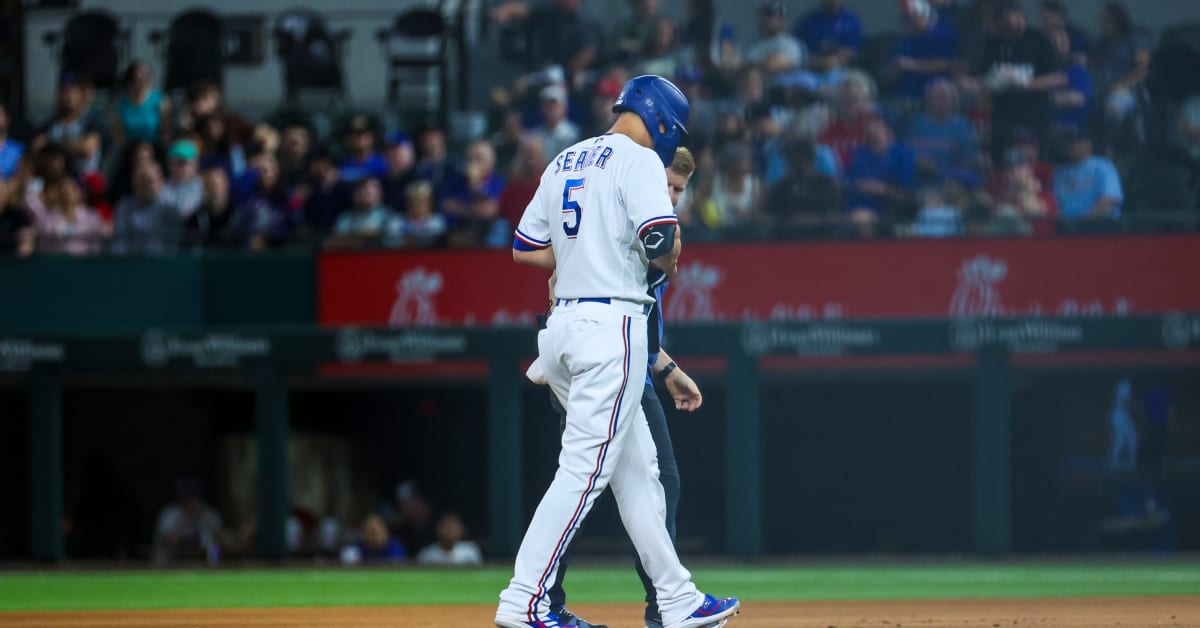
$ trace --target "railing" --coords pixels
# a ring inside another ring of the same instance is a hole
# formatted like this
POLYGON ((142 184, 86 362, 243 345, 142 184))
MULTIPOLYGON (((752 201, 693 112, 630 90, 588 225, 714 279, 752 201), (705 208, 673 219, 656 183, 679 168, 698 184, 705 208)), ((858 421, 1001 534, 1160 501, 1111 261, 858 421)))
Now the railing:
MULTIPOLYGON (((534 329, 526 327, 493 328, 317 329, 305 326, 288 330, 223 332, 151 330, 129 335, 0 336, 0 368, 27 378, 31 397, 31 554, 38 560, 61 560, 65 554, 58 523, 63 515, 61 398, 65 374, 109 371, 166 374, 168 382, 200 371, 235 374, 254 390, 259 459, 260 554, 270 558, 283 558, 287 487, 286 443, 289 431, 289 375, 322 365, 480 359, 488 361, 487 389, 488 513, 490 550, 500 555, 515 552, 523 524, 522 465, 511 462, 522 459, 520 360, 531 358, 536 346, 534 329)), ((673 329, 671 351, 678 356, 724 357, 726 398, 724 445, 727 483, 740 489, 726 493, 725 549, 732 554, 752 557, 762 552, 764 505, 759 360, 771 356, 825 357, 943 355, 974 356, 973 549, 980 554, 1004 554, 1012 547, 1011 355, 1027 353, 1079 354, 1131 351, 1194 356, 1200 351, 1200 314, 1177 315, 1076 319, 979 319, 896 321, 765 322, 740 325, 677 326, 673 329)))

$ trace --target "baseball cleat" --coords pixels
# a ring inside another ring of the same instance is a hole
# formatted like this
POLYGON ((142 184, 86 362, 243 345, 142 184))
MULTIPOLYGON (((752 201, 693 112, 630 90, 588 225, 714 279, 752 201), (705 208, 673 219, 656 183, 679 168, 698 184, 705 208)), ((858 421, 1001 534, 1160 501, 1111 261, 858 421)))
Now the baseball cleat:
POLYGON ((560 607, 551 609, 550 616, 556 619, 562 627, 579 628, 608 628, 606 625, 590 623, 577 616, 561 605, 560 607))
POLYGON ((700 607, 679 624, 677 628, 721 628, 727 623, 729 618, 737 614, 740 609, 740 601, 733 597, 718 599, 711 595, 705 595, 704 601, 700 607))
POLYGON ((500 617, 495 617, 495 625, 499 628, 563 628, 563 625, 551 616, 543 619, 541 618, 530 621, 524 618, 500 617))

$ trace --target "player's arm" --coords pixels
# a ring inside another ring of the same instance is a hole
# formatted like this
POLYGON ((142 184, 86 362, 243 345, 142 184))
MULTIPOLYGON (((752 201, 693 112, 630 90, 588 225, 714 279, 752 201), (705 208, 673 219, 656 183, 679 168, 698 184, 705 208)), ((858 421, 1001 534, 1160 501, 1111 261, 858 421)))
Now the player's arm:
POLYGON ((512 245, 514 262, 551 270, 556 268, 555 258, 551 242, 549 226, 544 209, 545 203, 546 186, 544 182, 538 188, 522 216, 514 232, 514 237, 512 245))
POLYGON ((676 409, 692 412, 701 407, 703 400, 702 395, 694 380, 681 369, 664 349, 660 348, 656 362, 653 367, 655 378, 661 378, 675 402, 676 409))
POLYGON ((547 247, 542 249, 524 250, 520 250, 514 247, 513 252, 513 257, 514 261, 520 264, 528 265, 550 270, 556 269, 556 262, 552 247, 547 247))

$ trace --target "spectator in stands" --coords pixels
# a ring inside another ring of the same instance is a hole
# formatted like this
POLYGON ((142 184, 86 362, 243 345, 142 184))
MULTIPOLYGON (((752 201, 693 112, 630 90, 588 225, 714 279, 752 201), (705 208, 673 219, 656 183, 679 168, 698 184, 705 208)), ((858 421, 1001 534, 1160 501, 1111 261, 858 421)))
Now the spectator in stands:
POLYGON ((101 173, 95 172, 82 176, 81 189, 83 196, 83 203, 97 211, 106 224, 111 224, 113 216, 113 207, 108 198, 107 183, 101 173))
POLYGON ((1064 57, 1070 59, 1071 62, 1086 66, 1088 50, 1090 46, 1089 37, 1083 29, 1069 20, 1066 7, 1061 0, 1044 0, 1041 4, 1041 23, 1043 31, 1048 34, 1057 31, 1063 31, 1067 34, 1068 40, 1067 52, 1064 57))
POLYGON ((108 190, 108 198, 113 204, 132 193, 133 172, 142 165, 165 162, 165 154, 163 154, 161 162, 158 148, 154 143, 145 141, 136 141, 124 145, 118 159, 108 190))
POLYGON ((1123 125, 1136 108, 1136 90, 1148 77, 1152 43, 1137 31, 1127 8, 1119 2, 1109 2, 1103 7, 1100 26, 1101 36, 1091 51, 1090 58, 1098 102, 1103 106, 1103 139, 1106 147, 1110 147, 1122 141, 1123 125))
POLYGON ((1002 147, 1002 160, 998 162, 1000 168, 993 178, 989 186, 989 192, 995 195, 1000 195, 1007 185, 1006 179, 1009 165, 1017 163, 1029 164, 1035 177, 1039 182, 1041 189, 1049 191, 1053 186, 1053 167, 1041 158, 1041 151, 1037 138, 1026 129, 1019 128, 1013 131, 1011 140, 1002 147))
POLYGON ((659 0, 628 0, 631 13, 617 21, 614 25, 611 40, 615 42, 615 50, 610 54, 614 61, 621 62, 627 62, 636 59, 642 50, 644 45, 651 34, 657 20, 660 16, 659 9, 659 0))
POLYGON ((820 7, 800 18, 792 30, 797 39, 804 43, 809 54, 808 67, 818 73, 827 73, 840 68, 848 67, 861 48, 862 34, 861 22, 857 14, 846 6, 845 0, 820 0, 820 7))
POLYGON ((376 151, 375 136, 369 119, 364 115, 356 115, 350 119, 345 137, 347 156, 339 166, 341 180, 353 183, 365 178, 381 178, 386 176, 388 168, 386 160, 376 151))
POLYGON ((834 119, 821 133, 819 137, 820 143, 827 145, 834 150, 842 167, 849 165, 851 155, 865 140, 866 130, 870 123, 878 119, 878 108, 875 101, 875 84, 867 74, 857 71, 849 71, 843 83, 838 86, 834 102, 834 119))
POLYGON ((1053 99, 1057 112, 1056 123, 1059 128, 1067 128, 1090 129, 1090 112, 1094 95, 1094 87, 1092 77, 1086 66, 1086 56, 1071 53, 1070 34, 1064 29, 1047 30, 1049 37, 1057 52, 1066 62, 1067 84, 1053 91, 1053 99))
POLYGON ((202 172, 203 190, 203 199, 197 210, 187 217, 184 227, 184 242, 186 246, 194 246, 217 249, 227 249, 242 248, 245 240, 230 198, 230 184, 226 172, 218 166, 210 165, 202 172))
POLYGON ((1059 213, 1064 219, 1106 219, 1119 217, 1123 198, 1122 186, 1115 167, 1107 158, 1093 155, 1093 142, 1087 135, 1077 131, 1063 138, 1070 161, 1057 169, 1054 176, 1054 193, 1058 203, 1059 213))
POLYGON ((824 235, 827 225, 835 219, 841 208, 840 189, 833 178, 819 172, 816 166, 816 149, 812 139, 796 139, 785 143, 784 151, 789 168, 784 178, 769 187, 764 208, 771 220, 773 234, 784 237, 805 236, 810 237, 824 235))
POLYGON ((718 159, 718 174, 713 180, 710 208, 702 208, 702 215, 706 225, 712 228, 722 228, 748 224, 758 219, 764 191, 762 181, 755 172, 751 151, 742 142, 731 142, 723 148, 718 159))
POLYGON ((579 129, 566 117, 567 109, 567 91, 562 85, 549 85, 541 90, 540 95, 543 124, 532 132, 541 139, 548 155, 556 155, 561 151, 579 141, 581 138, 579 129))
POLYGON ((160 510, 155 527, 152 560, 157 566, 164 566, 173 560, 207 558, 213 561, 220 553, 221 547, 227 543, 220 514, 203 499, 203 487, 197 479, 184 477, 177 482, 178 500, 160 510))
POLYGON ((499 199, 499 216, 515 229, 526 207, 532 199, 539 184, 541 175, 549 163, 541 139, 535 136, 528 136, 522 143, 513 164, 508 181, 499 199))
POLYGON ((205 166, 216 164, 224 168, 232 181, 237 181, 243 178, 247 170, 247 164, 246 155, 240 143, 234 141, 232 134, 227 131, 225 119, 218 115, 210 115, 196 120, 196 134, 199 138, 200 154, 200 162, 205 166))
MULTIPOLYGON (((1128 192, 1125 207, 1129 214, 1145 218, 1155 217, 1151 213, 1172 212, 1200 207, 1200 96, 1193 96, 1184 101, 1174 125, 1167 127, 1175 131, 1168 134, 1168 140, 1145 148, 1136 157, 1126 178, 1128 192)), ((1180 223, 1170 221, 1161 224, 1167 226, 1180 223)), ((1189 220, 1185 224, 1195 224, 1189 220)))
POLYGON ((433 187, 436 201, 436 208, 440 211, 442 198, 447 184, 459 175, 458 169, 450 158, 447 149, 445 130, 435 126, 426 126, 421 132, 418 138, 418 145, 420 158, 416 168, 416 178, 430 181, 433 187))
POLYGON ((654 21, 652 30, 646 40, 634 73, 638 75, 647 74, 653 74, 663 76, 674 76, 680 64, 680 49, 678 45, 675 23, 668 16, 658 16, 654 21))
POLYGON ((382 204, 382 192, 379 180, 372 178, 364 178, 354 183, 353 204, 350 209, 339 216, 334 226, 332 238, 326 243, 330 246, 347 247, 360 247, 378 239, 383 233, 385 227, 394 215, 392 209, 382 204))
POLYGON ((352 202, 352 190, 350 184, 341 181, 339 171, 332 156, 326 150, 320 149, 312 156, 310 163, 310 176, 308 184, 304 187, 303 221, 308 229, 320 235, 329 234, 341 213, 347 209, 352 202))
POLYGON ((935 79, 925 90, 925 110, 914 118, 909 129, 907 144, 911 147, 916 159, 917 173, 921 184, 939 186, 944 179, 956 180, 970 187, 977 187, 981 184, 979 147, 974 128, 968 120, 959 113, 959 95, 956 86, 947 79, 935 79))
POLYGON ((298 123, 292 123, 283 128, 277 157, 280 167, 280 177, 281 183, 287 190, 294 190, 306 182, 309 175, 309 161, 312 150, 312 135, 310 130, 306 125, 298 123))
POLYGON ((916 160, 911 150, 902 143, 895 142, 892 132, 883 120, 875 119, 867 124, 865 144, 854 151, 847 169, 847 187, 845 205, 848 219, 859 235, 870 237, 877 233, 881 215, 894 220, 906 204, 911 203, 916 181, 916 160))
POLYGON ((37 249, 43 252, 76 255, 87 255, 99 253, 110 230, 97 211, 82 204, 82 194, 77 183, 73 179, 64 178, 55 183, 44 183, 40 192, 27 195, 26 205, 33 216, 37 239, 37 249))
POLYGON ((471 541, 465 540, 466 530, 461 518, 457 514, 449 513, 440 518, 437 524, 437 542, 422 549, 415 558, 419 564, 430 565, 478 565, 482 563, 482 554, 478 545, 471 541))
MULTIPOLYGON (((589 131, 587 135, 594 136, 599 135, 607 131, 612 125, 614 118, 612 107, 624 83, 623 78, 628 74, 621 69, 617 68, 610 71, 594 85, 588 124, 589 131)), ((514 147, 519 146, 519 141, 514 147)))
POLYGON ((918 210, 917 219, 912 226, 910 234, 920 237, 951 237, 963 234, 962 209, 951 200, 950 195, 946 193, 946 188, 951 186, 931 186, 918 191, 918 210))
POLYGON ((759 40, 750 47, 746 56, 746 62, 757 65, 771 75, 787 73, 806 66, 807 60, 807 51, 803 43, 788 31, 786 20, 786 9, 783 3, 777 0, 761 3, 758 12, 758 30, 759 40))
POLYGON ((764 102, 748 108, 746 116, 751 130, 751 146, 753 150, 757 169, 762 175, 764 185, 770 187, 785 176, 788 164, 784 152, 784 140, 781 126, 776 118, 772 115, 771 108, 764 102))
POLYGON ((200 121, 206 118, 215 117, 221 120, 222 137, 231 146, 248 146, 255 126, 240 114, 226 109, 223 104, 223 94, 220 84, 207 80, 201 80, 191 85, 187 91, 187 106, 181 110, 178 127, 181 133, 202 132, 200 121))
POLYGON ((500 113, 500 129, 491 134, 490 139, 497 157, 499 168, 506 170, 512 167, 513 162, 523 138, 528 134, 523 122, 523 114, 515 108, 504 108, 500 113))
POLYGON ((250 165, 251 176, 249 180, 253 182, 253 190, 246 199, 237 207, 251 250, 262 250, 283 245, 291 236, 295 225, 292 213, 292 199, 280 183, 277 159, 271 153, 261 153, 252 159, 250 165))
POLYGON ((495 172, 495 154, 490 144, 485 140, 477 140, 468 146, 466 153, 465 173, 448 183, 443 201, 443 211, 453 229, 467 233, 471 236, 458 244, 477 245, 483 243, 499 215, 499 198, 505 186, 505 180, 495 172))
POLYGON ((1043 185, 1036 175, 1033 162, 1027 153, 1017 151, 1009 154, 1003 174, 1003 186, 995 195, 991 220, 987 230, 988 235, 1026 235, 1034 233, 1036 224, 1038 233, 1046 233, 1051 225, 1049 221, 1058 213, 1058 205, 1051 189, 1043 185))
POLYGON ((32 217, 16 196, 18 182, 0 178, 0 256, 15 255, 22 258, 31 256, 35 247, 35 231, 32 217))
POLYGON ((402 214, 406 208, 407 187, 416 180, 416 159, 414 146, 408 135, 402 131, 395 131, 386 136, 384 157, 387 164, 387 171, 381 182, 383 193, 383 204, 402 214))
POLYGON ((94 93, 91 83, 71 72, 65 72, 60 78, 55 115, 41 127, 33 143, 35 149, 52 142, 63 146, 70 157, 73 172, 80 175, 97 171, 101 168, 103 142, 102 129, 90 111, 94 93))
POLYGON ((10 137, 8 132, 10 120, 7 109, 4 104, 0 102, 0 179, 7 179, 12 177, 25 150, 23 145, 10 137))
POLYGON ((161 195, 162 201, 176 208, 182 218, 186 220, 200 205, 204 196, 204 185, 200 176, 198 164, 198 151, 195 144, 190 140, 184 139, 175 141, 167 152, 169 177, 163 187, 161 195))
POLYGON ((370 515, 362 523, 359 542, 349 548, 354 551, 343 551, 343 562, 354 564, 359 562, 368 563, 385 563, 404 562, 408 556, 404 545, 390 536, 388 529, 382 517, 378 515, 370 515))
POLYGON ((1053 128, 1055 113, 1051 93, 1066 83, 1066 75, 1062 72, 1056 51, 1044 35, 1028 27, 1024 10, 1018 0, 1000 0, 998 7, 1001 30, 985 42, 982 52, 971 68, 971 77, 965 79, 966 85, 974 91, 986 90, 992 93, 991 140, 993 162, 1001 162, 1003 147, 1009 142, 1016 127, 1028 129, 1045 145, 1053 128))
POLYGON ((410 184, 407 191, 406 210, 400 214, 393 215, 385 226, 385 243, 390 246, 427 247, 435 246, 441 243, 447 231, 447 222, 445 216, 434 211, 434 198, 432 186, 428 181, 417 180, 410 184))
POLYGON ((161 168, 156 164, 146 164, 134 172, 133 194, 119 201, 114 210, 114 231, 113 252, 128 254, 163 254, 173 252, 178 245, 182 222, 179 210, 166 202, 162 195, 163 179, 161 168))
POLYGON ((895 64, 901 73, 900 96, 916 103, 925 97, 926 89, 935 79, 950 77, 959 51, 959 36, 952 24, 940 20, 938 14, 927 0, 907 0, 902 3, 903 13, 909 29, 908 34, 898 40, 894 52, 895 64))
POLYGON ((153 88, 151 81, 151 68, 146 64, 136 60, 126 68, 121 81, 121 91, 116 99, 116 109, 113 114, 112 124, 114 145, 122 146, 131 141, 145 141, 165 144, 170 136, 170 113, 171 101, 160 91, 153 88))
POLYGON ((542 68, 549 64, 564 64, 569 83, 575 84, 596 60, 599 48, 601 30, 581 8, 582 0, 552 0, 550 6, 531 8, 528 2, 510 0, 493 8, 491 12, 492 18, 503 25, 513 21, 524 21, 531 51, 529 62, 532 68, 542 68))

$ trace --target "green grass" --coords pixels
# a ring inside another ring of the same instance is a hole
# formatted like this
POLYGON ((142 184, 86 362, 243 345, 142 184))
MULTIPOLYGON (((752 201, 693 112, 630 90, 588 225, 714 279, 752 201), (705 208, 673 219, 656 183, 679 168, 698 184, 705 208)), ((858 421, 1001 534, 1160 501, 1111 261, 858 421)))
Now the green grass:
MULTIPOLYGON (((88 572, 0 572, 0 611, 35 610, 134 609, 431 604, 492 604, 512 573, 500 567, 459 571, 320 569, 88 572)), ((1157 563, 1061 565, 987 564, 900 566, 711 567, 695 569, 693 578, 704 590, 755 600, 947 599, 955 598, 1042 597, 1142 595, 1200 595, 1200 563, 1165 562, 1157 563)), ((637 602, 641 597, 640 586, 631 568, 608 567, 572 569, 568 588, 572 600, 580 602, 637 602)))

